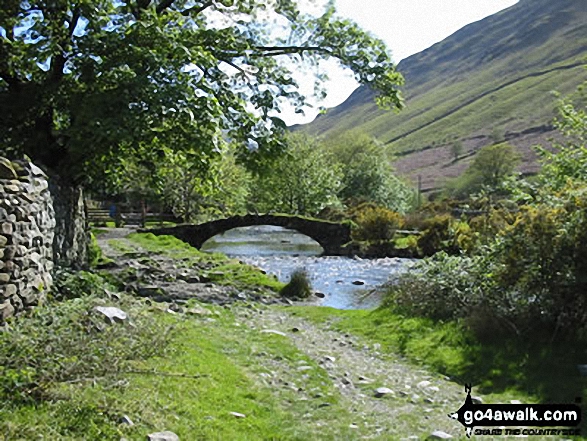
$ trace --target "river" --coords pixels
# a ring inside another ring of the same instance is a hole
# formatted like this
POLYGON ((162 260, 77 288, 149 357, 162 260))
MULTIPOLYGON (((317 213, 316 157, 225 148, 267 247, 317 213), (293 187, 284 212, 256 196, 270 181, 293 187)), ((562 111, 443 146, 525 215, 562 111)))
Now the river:
POLYGON ((365 259, 333 256, 318 257, 322 251, 320 245, 310 238, 295 231, 273 226, 256 226, 250 227, 236 228, 214 237, 206 242, 202 248, 203 251, 222 253, 258 267, 277 276, 280 281, 287 282, 291 273, 296 269, 301 268, 305 269, 310 277, 313 289, 325 295, 319 304, 341 309, 374 308, 381 302, 381 296, 376 288, 409 269, 415 260, 395 258, 365 259))

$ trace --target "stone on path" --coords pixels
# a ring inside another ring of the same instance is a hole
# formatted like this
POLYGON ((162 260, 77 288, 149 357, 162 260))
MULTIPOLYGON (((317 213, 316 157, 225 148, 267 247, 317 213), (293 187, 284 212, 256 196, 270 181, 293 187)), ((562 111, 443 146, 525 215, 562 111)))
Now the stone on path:
POLYGON ((154 433, 147 435, 147 440, 150 441, 179 441, 179 436, 174 433, 170 431, 163 431, 165 432, 160 432, 154 433))
POLYGON ((417 384, 417 387, 421 388, 425 388, 431 385, 431 382, 429 381, 422 381, 417 384))
POLYGON ((393 392, 391 389, 384 387, 380 387, 375 390, 375 396, 376 398, 380 398, 385 396, 388 395, 393 394, 393 392))
POLYGON ((134 422, 132 421, 128 415, 124 415, 120 418, 119 423, 121 424, 130 426, 134 426, 134 422))
POLYGON ((263 329, 265 330, 261 330, 261 333, 273 334, 283 336, 287 336, 285 333, 277 330, 269 329, 263 329))
POLYGON ((436 440, 453 439, 452 435, 449 434, 445 432, 437 430, 428 436, 427 440, 436 440))

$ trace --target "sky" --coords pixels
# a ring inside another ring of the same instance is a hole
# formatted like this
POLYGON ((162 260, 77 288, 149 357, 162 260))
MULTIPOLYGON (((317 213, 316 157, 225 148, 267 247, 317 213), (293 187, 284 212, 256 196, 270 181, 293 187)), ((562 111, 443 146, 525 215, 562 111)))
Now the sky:
MULTIPOLYGON (((383 40, 391 50, 393 59, 397 63, 404 58, 421 51, 444 39, 469 23, 477 21, 515 4, 518 0, 335 0, 336 9, 341 16, 352 19, 363 28, 383 40)), ((328 63, 323 66, 328 72, 331 79, 326 100, 316 105, 330 108, 342 103, 354 90, 358 85, 350 74, 344 72, 337 68, 334 63, 328 63)), ((312 121, 318 112, 317 108, 306 111, 306 116, 294 114, 292 110, 286 110, 279 115, 288 125, 306 123, 312 121)), ((298 77, 303 93, 312 94, 313 88, 308 81, 303 81, 303 77, 298 77), (309 88, 304 88, 302 83, 306 83, 309 88)))

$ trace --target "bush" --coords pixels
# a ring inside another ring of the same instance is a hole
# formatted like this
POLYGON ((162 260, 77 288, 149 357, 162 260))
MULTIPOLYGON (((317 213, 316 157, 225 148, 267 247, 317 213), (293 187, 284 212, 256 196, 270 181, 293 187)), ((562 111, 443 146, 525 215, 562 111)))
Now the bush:
POLYGON ((355 221, 357 225, 353 235, 356 240, 365 241, 388 241, 392 240, 396 230, 403 225, 403 220, 400 214, 385 208, 370 205, 366 205, 356 214, 355 221))
MULTIPOLYGON (((140 360, 163 353, 169 342, 172 328, 150 318, 142 305, 124 296, 118 306, 128 313, 133 326, 122 324, 107 325, 102 316, 94 311, 94 306, 106 304, 104 300, 93 294, 68 292, 59 296, 70 300, 50 303, 43 307, 38 307, 28 316, 20 316, 14 326, 7 326, 0 334, 0 396, 15 401, 27 401, 51 398, 51 393, 60 383, 89 381, 114 382, 118 379, 114 375, 125 371, 134 360, 140 360)), ((69 275, 67 286, 71 289, 87 285, 87 273, 81 273, 81 281, 74 283, 75 275, 69 275)), ((94 282, 98 281, 99 276, 95 276, 94 282)))
POLYGON ((312 294, 312 290, 311 283, 309 279, 309 275, 305 269, 297 269, 291 274, 289 283, 283 287, 280 293, 283 297, 295 299, 303 299, 307 298, 312 294))

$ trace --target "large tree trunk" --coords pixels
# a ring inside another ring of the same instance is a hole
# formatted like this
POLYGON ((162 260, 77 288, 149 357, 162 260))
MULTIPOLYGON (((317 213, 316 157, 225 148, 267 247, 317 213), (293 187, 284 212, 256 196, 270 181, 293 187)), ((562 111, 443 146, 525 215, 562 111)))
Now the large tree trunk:
POLYGON ((50 175, 49 187, 53 200, 56 222, 55 233, 53 247, 54 260, 57 265, 78 269, 87 267, 88 261, 89 232, 82 188, 65 182, 55 175, 50 175))

